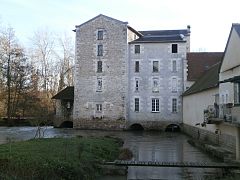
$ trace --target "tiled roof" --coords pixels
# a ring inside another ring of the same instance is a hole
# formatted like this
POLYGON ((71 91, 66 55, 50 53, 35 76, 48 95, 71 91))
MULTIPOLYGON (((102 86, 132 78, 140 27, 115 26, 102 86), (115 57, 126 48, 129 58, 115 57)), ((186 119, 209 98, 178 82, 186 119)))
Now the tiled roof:
POLYGON ((223 57, 223 52, 194 52, 190 53, 187 53, 188 72, 187 80, 190 81, 194 81, 198 79, 201 75, 213 65, 221 61, 223 57))
POLYGON ((69 100, 73 100, 74 98, 74 88, 73 86, 69 86, 59 92, 54 96, 53 95, 52 99, 60 99, 69 100))
POLYGON ((184 42, 186 41, 184 37, 189 35, 190 32, 189 29, 184 29, 180 30, 164 30, 146 31, 139 31, 143 36, 129 43, 143 43, 160 42, 184 42))
POLYGON ((183 93, 183 96, 185 96, 196 93, 206 90, 211 88, 218 87, 219 81, 219 69, 221 64, 219 61, 218 63, 214 65, 203 74, 190 88, 183 93))

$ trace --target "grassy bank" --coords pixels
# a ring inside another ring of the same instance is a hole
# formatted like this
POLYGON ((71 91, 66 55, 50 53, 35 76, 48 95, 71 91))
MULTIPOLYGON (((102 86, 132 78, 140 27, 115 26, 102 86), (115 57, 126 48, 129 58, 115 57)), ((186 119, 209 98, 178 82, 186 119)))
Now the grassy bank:
POLYGON ((101 174, 100 162, 104 160, 110 161, 116 159, 119 153, 119 144, 117 140, 110 138, 77 137, 75 138, 60 138, 42 139, 38 139, 21 142, 11 143, 0 145, 0 179, 94 179, 101 174))

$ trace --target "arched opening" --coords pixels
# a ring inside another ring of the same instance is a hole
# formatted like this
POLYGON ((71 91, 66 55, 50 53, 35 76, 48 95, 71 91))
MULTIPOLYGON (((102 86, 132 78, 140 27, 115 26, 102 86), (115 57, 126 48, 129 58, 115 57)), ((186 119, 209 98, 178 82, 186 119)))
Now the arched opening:
POLYGON ((71 121, 64 121, 60 126, 60 128, 73 128, 73 122, 71 121))
POLYGON ((130 126, 130 130, 136 130, 140 131, 144 130, 143 126, 140 124, 139 124, 135 123, 137 124, 133 124, 130 126))
POLYGON ((179 125, 175 124, 171 124, 167 126, 165 130, 165 132, 180 132, 181 130, 179 125))

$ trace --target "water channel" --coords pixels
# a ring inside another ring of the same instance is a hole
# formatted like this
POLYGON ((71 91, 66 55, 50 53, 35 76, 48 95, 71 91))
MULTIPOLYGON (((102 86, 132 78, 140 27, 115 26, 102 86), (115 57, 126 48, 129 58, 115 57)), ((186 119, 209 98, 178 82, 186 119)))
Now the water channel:
MULTIPOLYGON (((185 135, 180 133, 171 133, 149 132, 125 132, 119 131, 115 132, 109 131, 77 130, 73 129, 57 129, 49 126, 45 132, 45 137, 49 138, 52 137, 70 137, 78 135, 85 136, 110 136, 119 137, 124 140, 124 147, 130 148, 133 152, 135 160, 144 161, 163 161, 180 162, 184 161, 193 162, 217 162, 217 160, 210 157, 189 144, 188 145, 187 139, 189 138, 185 135)), ((129 167, 127 177, 105 177, 100 179, 108 180, 115 179, 113 180, 128 179, 163 179, 176 180, 209 179, 217 179, 221 175, 220 170, 214 169, 188 168, 144 167, 129 167)), ((36 127, 0 127, 0 143, 6 143, 10 139, 16 141, 29 139, 33 138, 36 132, 36 127)))

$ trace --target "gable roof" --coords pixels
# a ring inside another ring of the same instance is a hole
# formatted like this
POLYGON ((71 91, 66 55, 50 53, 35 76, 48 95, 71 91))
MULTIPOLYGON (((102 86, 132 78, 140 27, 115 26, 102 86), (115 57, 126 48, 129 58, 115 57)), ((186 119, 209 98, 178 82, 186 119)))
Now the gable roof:
POLYGON ((193 94, 206 90, 213 88, 218 87, 219 81, 219 76, 218 72, 221 64, 220 62, 214 65, 201 76, 189 89, 185 91, 182 95, 185 96, 193 94))
MULTIPOLYGON (((232 23, 232 25, 228 38, 225 48, 223 58, 224 60, 226 53, 227 49, 229 44, 233 29, 235 29, 239 37, 240 37, 240 24, 238 23, 232 23)), ((221 65, 222 67, 223 62, 222 60, 221 65)), ((219 73, 220 73, 221 68, 220 66, 219 73)))
POLYGON ((240 38, 240 24, 236 23, 233 23, 232 25, 234 29, 235 29, 239 36, 240 38))
POLYGON ((188 29, 182 29, 178 30, 161 30, 143 31, 139 31, 143 36, 129 43, 146 43, 163 42, 186 42, 185 38, 183 37, 191 35, 190 34, 190 30, 188 29))
POLYGON ((123 24, 128 24, 128 22, 124 22, 113 18, 102 14, 99 14, 99 15, 83 23, 79 25, 74 26, 77 28, 82 26, 100 17, 103 17, 110 20, 123 24))
POLYGON ((211 67, 215 64, 222 61, 223 56, 223 52, 190 52, 192 53, 187 53, 187 57, 188 71, 187 80, 190 81, 194 81, 201 77, 202 74, 211 67))
POLYGON ((59 92, 54 96, 53 95, 52 99, 56 99, 69 100, 74 100, 74 86, 69 86, 59 92))

